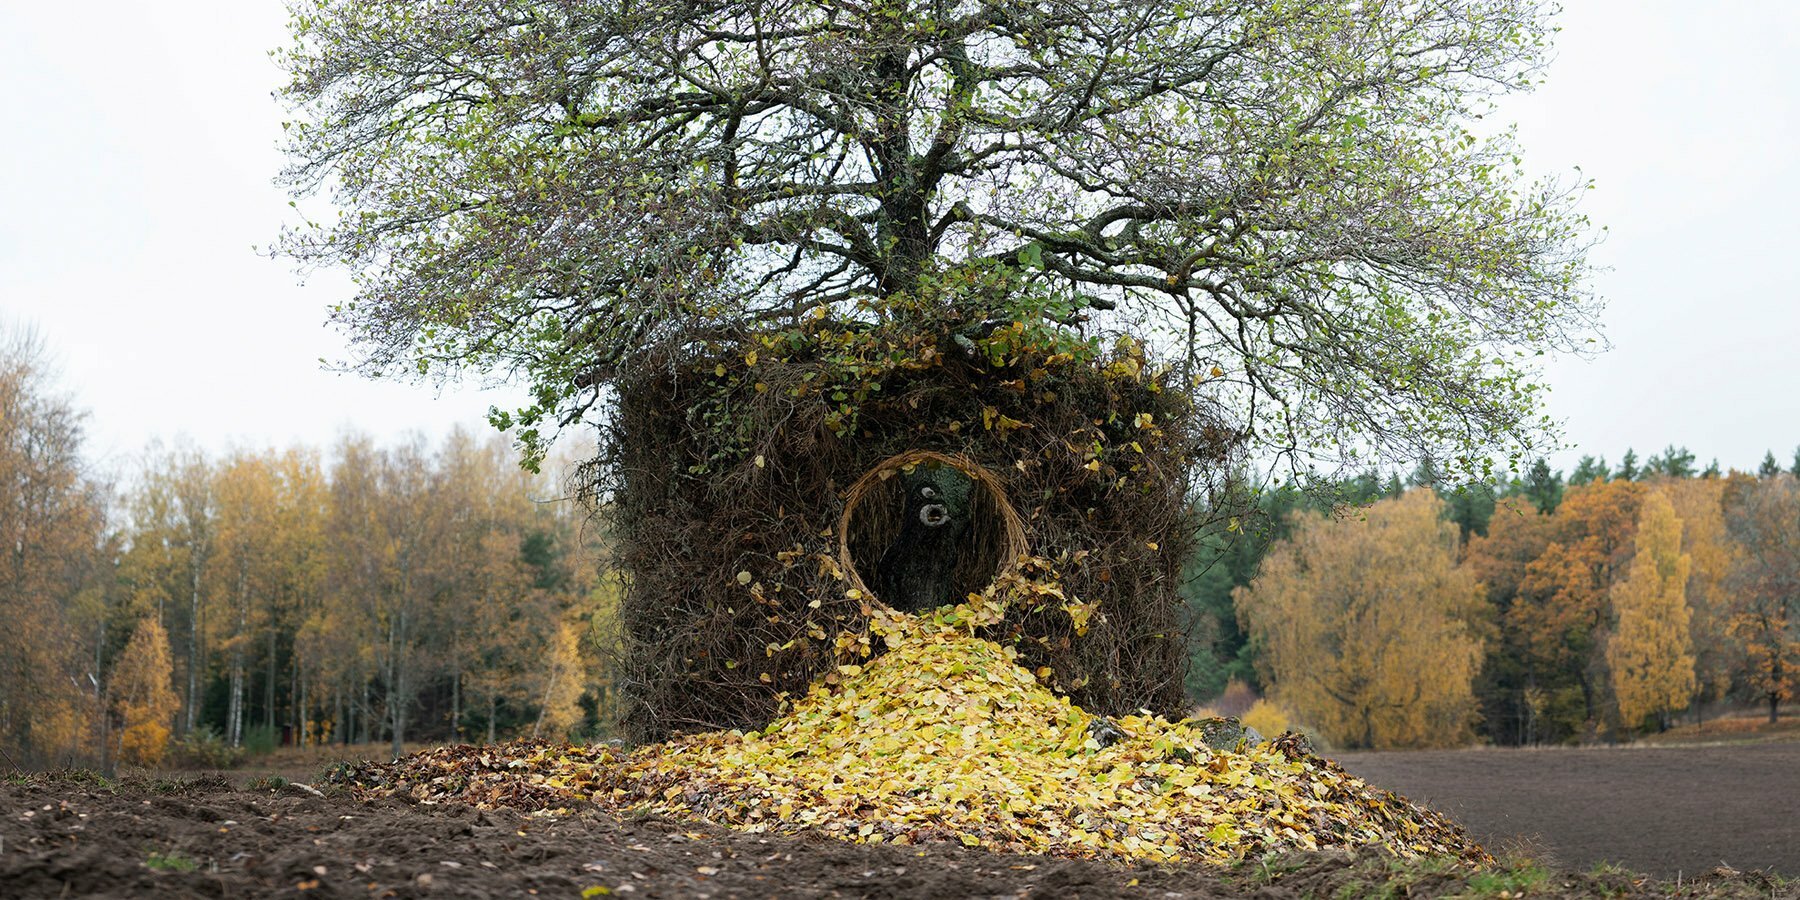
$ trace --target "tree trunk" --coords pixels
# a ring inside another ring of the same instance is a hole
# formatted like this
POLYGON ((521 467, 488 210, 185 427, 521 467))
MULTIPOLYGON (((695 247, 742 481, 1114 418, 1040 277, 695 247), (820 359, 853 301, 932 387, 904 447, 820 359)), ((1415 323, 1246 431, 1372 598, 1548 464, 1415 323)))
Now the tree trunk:
POLYGON ((228 723, 229 743, 234 747, 241 746, 243 734, 243 717, 245 669, 241 650, 233 649, 229 682, 228 723))
POLYGON ((401 659, 405 645, 405 616, 402 612, 397 618, 397 624, 390 625, 388 685, 388 706, 392 753, 395 759, 402 755, 403 733, 406 713, 407 691, 405 667, 401 659))
POLYGON ((1781 642, 1778 636, 1775 642, 1772 669, 1771 689, 1768 695, 1769 703, 1769 724, 1776 724, 1778 720, 1778 709, 1781 696, 1781 687, 1785 682, 1785 674, 1784 662, 1781 655, 1782 651, 1781 642))
POLYGON ((546 686, 543 699, 540 704, 540 712, 535 722, 531 736, 534 739, 538 738, 542 725, 547 714, 549 703, 562 670, 562 666, 558 665, 553 667, 551 676, 546 686))
POLYGON ((265 704, 265 724, 272 732, 276 729, 276 710, 277 656, 276 625, 272 615, 269 623, 267 677, 264 694, 265 704))
POLYGON ((201 630, 201 582, 199 566, 190 564, 191 586, 191 603, 187 660, 187 692, 184 716, 184 733, 190 732, 196 727, 198 706, 197 693, 197 675, 200 654, 199 641, 201 630))
POLYGON ((291 679, 289 689, 290 705, 294 735, 299 746, 305 746, 307 742, 309 718, 306 707, 305 683, 301 676, 301 668, 298 650, 298 641, 290 658, 290 673, 291 679))
POLYGON ((233 635, 233 648, 231 656, 230 689, 228 720, 229 742, 234 747, 241 746, 244 732, 246 689, 246 673, 244 646, 247 641, 247 574, 240 563, 237 581, 236 600, 238 619, 233 635))

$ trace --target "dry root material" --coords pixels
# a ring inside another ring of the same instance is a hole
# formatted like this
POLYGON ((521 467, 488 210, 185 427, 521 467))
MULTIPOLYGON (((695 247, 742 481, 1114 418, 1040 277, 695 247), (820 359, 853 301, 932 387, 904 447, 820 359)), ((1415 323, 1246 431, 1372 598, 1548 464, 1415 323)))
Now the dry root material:
POLYGON ((1018 665, 1013 649, 971 636, 969 610, 953 607, 927 619, 888 614, 876 619, 890 649, 865 666, 843 666, 762 731, 697 734, 623 754, 605 747, 573 748, 534 743, 429 751, 386 766, 369 765, 338 774, 361 795, 396 795, 561 811, 588 801, 619 812, 647 811, 756 831, 815 832, 859 843, 957 840, 971 846, 1068 856, 1223 863, 1274 851, 1367 846, 1402 856, 1446 855, 1487 862, 1487 856, 1453 821, 1353 777, 1290 739, 1224 749, 1209 747, 1201 722, 1128 715, 1113 721, 1126 737, 1104 748, 1094 736, 1094 717, 1042 685, 1037 674, 1018 665))

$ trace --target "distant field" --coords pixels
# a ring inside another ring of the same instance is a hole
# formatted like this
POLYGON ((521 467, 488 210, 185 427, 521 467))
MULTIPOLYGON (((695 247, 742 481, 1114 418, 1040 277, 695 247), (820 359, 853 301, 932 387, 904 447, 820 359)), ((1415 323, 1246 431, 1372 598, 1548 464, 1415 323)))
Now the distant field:
POLYGON ((1740 870, 1769 869, 1787 875, 1800 875, 1800 741, 1764 741, 1752 743, 1713 743, 1616 748, 1430 751, 1331 754, 1353 773, 1453 816, 1492 849, 1520 844, 1564 866, 1580 869, 1605 861, 1670 879, 1707 872, 1723 863, 1740 870))

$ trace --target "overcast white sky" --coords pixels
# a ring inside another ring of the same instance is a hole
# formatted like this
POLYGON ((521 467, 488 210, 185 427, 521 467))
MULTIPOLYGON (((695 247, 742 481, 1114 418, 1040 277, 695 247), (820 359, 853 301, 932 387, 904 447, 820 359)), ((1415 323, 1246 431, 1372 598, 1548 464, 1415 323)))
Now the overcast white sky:
MULTIPOLYGON (((513 392, 379 383, 324 371, 318 360, 342 358, 344 341, 323 326, 327 308, 350 290, 344 276, 321 272, 301 285, 288 263, 259 256, 291 211, 270 178, 279 168, 280 107, 270 95, 281 79, 266 52, 284 42, 281 0, 183 0, 30 4, 0 0, 0 318, 35 324, 59 356, 65 383, 91 415, 92 450, 101 460, 127 464, 150 439, 184 435, 207 448, 327 441, 346 426, 389 438, 415 428, 437 434, 459 423, 479 429, 489 404, 513 402, 513 392)), ((1630 445, 1646 457, 1671 441, 1731 467, 1750 468, 1771 447, 1785 463, 1800 439, 1800 293, 1795 286, 1800 228, 1800 4, 1784 0, 1718 0, 1705 4, 1642 0, 1569 0, 1548 86, 1507 103, 1502 116, 1518 123, 1530 168, 1548 174, 1580 169, 1598 182, 1583 209, 1611 232, 1598 251, 1611 351, 1591 361, 1565 360, 1550 365, 1551 409, 1580 450, 1616 459, 1630 445)))

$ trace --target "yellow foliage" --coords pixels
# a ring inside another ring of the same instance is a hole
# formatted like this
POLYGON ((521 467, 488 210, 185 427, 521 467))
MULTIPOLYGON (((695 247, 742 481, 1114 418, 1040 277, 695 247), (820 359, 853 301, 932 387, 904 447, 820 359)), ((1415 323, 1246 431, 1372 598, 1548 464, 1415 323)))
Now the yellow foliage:
POLYGON ((1416 490, 1370 507, 1362 520, 1309 517, 1297 521, 1292 540, 1272 547, 1255 582, 1236 593, 1238 608, 1250 632, 1263 642, 1272 698, 1315 727, 1335 746, 1380 748, 1450 746, 1466 742, 1476 712, 1472 683, 1482 657, 1485 613, 1481 586, 1470 572, 1457 566, 1457 528, 1442 518, 1442 504, 1431 490, 1416 490))
POLYGON ((1278 705, 1264 698, 1259 698, 1241 718, 1242 723, 1248 728, 1252 728, 1264 736, 1271 737, 1293 730, 1292 717, 1278 705))
POLYGON ((1722 699, 1729 690, 1731 670, 1741 651, 1729 633, 1732 599, 1727 580, 1739 550, 1726 533, 1722 500, 1727 479, 1715 478, 1670 479, 1658 484, 1658 490, 1666 494, 1682 524, 1682 551, 1691 561, 1687 592, 1698 700, 1722 699))
POLYGON ((1018 662, 1014 649, 970 635, 962 615, 918 617, 879 612, 873 625, 890 650, 864 664, 841 665, 763 730, 694 734, 620 756, 603 747, 444 748, 352 780, 364 795, 403 792, 417 799, 556 806, 591 800, 604 806, 714 822, 751 831, 812 832, 853 842, 906 844, 940 839, 1010 851, 1160 861, 1228 862, 1266 852, 1368 845, 1406 856, 1443 853, 1485 860, 1485 854, 1448 820, 1366 784, 1288 740, 1251 745, 1216 738, 1216 722, 1136 716, 1103 721, 1055 693, 1018 662))
POLYGON ((543 666, 544 679, 542 692, 539 696, 540 714, 533 731, 533 738, 544 732, 555 735, 567 735, 581 719, 580 699, 587 685, 587 678, 579 647, 581 627, 577 622, 565 621, 557 628, 543 666))
POLYGON ((171 685, 172 670, 166 633, 154 617, 141 620, 114 667, 110 686, 114 707, 122 722, 119 740, 122 761, 153 767, 162 761, 166 749, 170 722, 180 703, 171 685))
POLYGON ((165 757, 170 733, 168 727, 157 721, 137 721, 123 728, 120 737, 120 761, 127 763, 149 767, 159 765, 165 757))
POLYGON ((1686 594, 1691 562, 1688 554, 1681 552, 1682 525, 1665 493, 1653 490, 1643 499, 1636 537, 1636 551, 1626 579, 1613 586, 1611 598, 1618 621, 1605 654, 1612 674, 1620 716, 1628 729, 1647 716, 1685 708, 1696 687, 1686 594))
POLYGON ((67 759, 63 754, 73 755, 85 745, 93 726, 92 705, 72 690, 60 690, 43 691, 39 696, 31 722, 31 733, 35 749, 49 758, 67 759))

